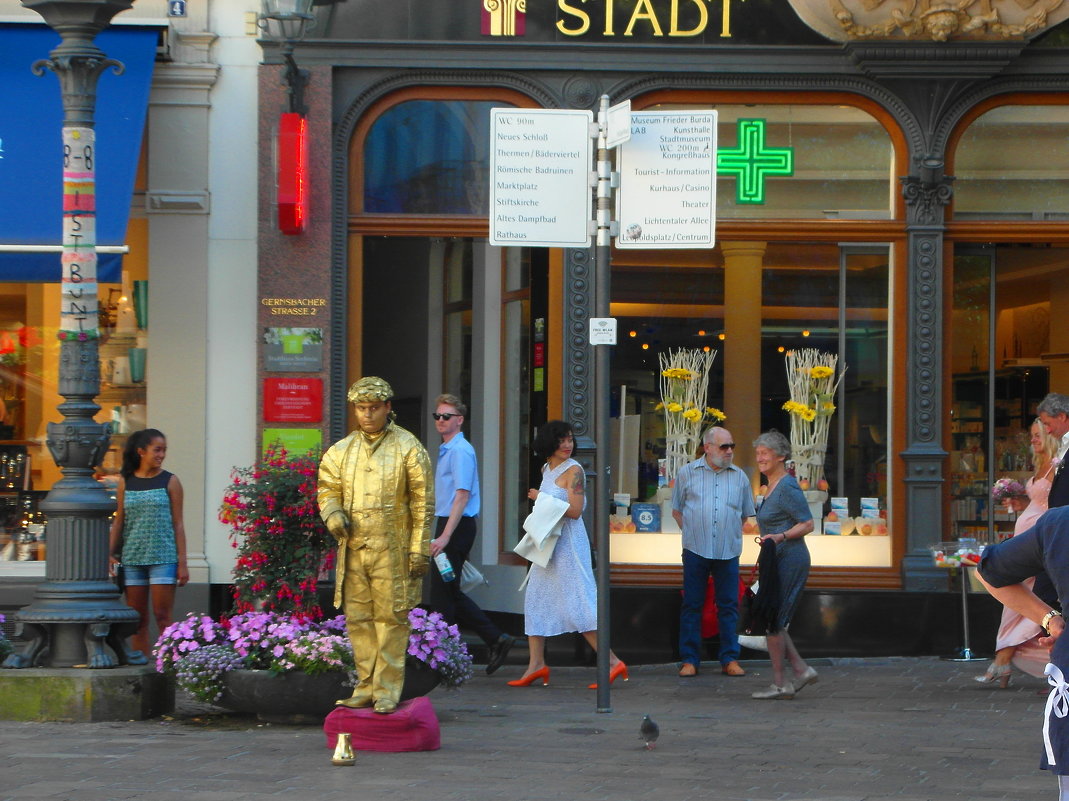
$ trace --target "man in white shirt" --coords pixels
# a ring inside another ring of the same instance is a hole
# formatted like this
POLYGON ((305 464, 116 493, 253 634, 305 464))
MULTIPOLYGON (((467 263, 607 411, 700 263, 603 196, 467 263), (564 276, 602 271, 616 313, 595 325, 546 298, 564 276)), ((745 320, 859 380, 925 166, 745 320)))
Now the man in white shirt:
POLYGON ((485 643, 488 649, 487 674, 492 674, 503 664, 515 640, 493 623, 474 601, 461 590, 461 573, 476 538, 476 522, 481 503, 475 450, 461 431, 467 409, 462 400, 455 395, 443 394, 438 397, 433 415, 436 429, 442 438, 435 477, 436 508, 437 522, 431 545, 432 558, 444 552, 454 570, 455 579, 445 582, 436 566, 431 570, 430 603, 450 623, 472 628, 485 643))
POLYGON ((723 674, 740 677, 746 673, 738 663, 739 647, 737 632, 739 585, 739 559, 742 548, 742 522, 756 514, 749 479, 743 471, 732 463, 735 445, 727 429, 715 426, 708 429, 703 438, 704 455, 683 467, 676 477, 672 500, 673 515, 682 532, 683 598, 680 619, 680 677, 696 676, 701 658, 701 617, 709 575, 713 579, 717 605, 720 644, 719 655, 723 674))

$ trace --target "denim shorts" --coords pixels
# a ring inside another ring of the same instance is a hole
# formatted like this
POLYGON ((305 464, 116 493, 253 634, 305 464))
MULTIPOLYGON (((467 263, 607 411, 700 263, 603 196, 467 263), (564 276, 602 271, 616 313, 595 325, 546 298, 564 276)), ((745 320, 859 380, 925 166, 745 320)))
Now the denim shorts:
POLYGON ((165 564, 141 565, 132 565, 124 564, 123 569, 124 582, 128 586, 166 585, 173 585, 177 583, 177 563, 167 563, 165 564))

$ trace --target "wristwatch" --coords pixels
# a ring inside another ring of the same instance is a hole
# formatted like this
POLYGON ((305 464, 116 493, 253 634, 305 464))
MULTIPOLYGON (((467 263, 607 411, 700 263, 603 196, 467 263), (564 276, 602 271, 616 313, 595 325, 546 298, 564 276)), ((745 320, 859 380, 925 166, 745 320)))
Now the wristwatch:
POLYGON ((1051 634, 1049 626, 1053 616, 1062 617, 1062 613, 1060 611, 1052 609, 1043 617, 1040 623, 1042 629, 1049 635, 1051 634))

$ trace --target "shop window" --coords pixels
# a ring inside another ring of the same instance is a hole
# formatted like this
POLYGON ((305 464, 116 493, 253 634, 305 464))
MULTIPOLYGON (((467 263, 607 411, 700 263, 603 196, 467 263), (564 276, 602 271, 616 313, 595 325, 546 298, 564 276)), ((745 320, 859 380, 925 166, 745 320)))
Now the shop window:
POLYGON ((472 293, 473 263, 472 240, 468 239, 442 240, 443 316, 443 387, 458 395, 470 404, 472 400, 472 293))
POLYGON ((490 108, 509 105, 498 101, 434 100, 407 100, 387 109, 374 122, 365 141, 363 157, 364 179, 364 212, 375 213, 486 215, 488 202, 489 126, 490 108))
MULTIPOLYGON (((38 502, 62 475, 46 447, 47 425, 63 417, 56 407, 65 400, 57 391, 60 351, 57 335, 60 305, 59 283, 0 283, 0 573, 23 573, 27 562, 43 562, 47 552, 47 521, 38 511, 38 502)), ((111 425, 112 441, 95 475, 109 491, 116 486, 122 451, 129 433, 147 426, 147 377, 148 285, 144 263, 133 255, 126 257, 122 284, 100 284, 100 389, 95 399, 100 408, 95 420, 111 425)), ((136 239, 140 222, 131 222, 131 236, 136 239)))
MULTIPOLYGON (((710 103, 702 107, 715 109, 718 114, 717 145, 720 156, 736 152, 736 163, 752 165, 766 153, 791 151, 794 171, 789 175, 767 175, 757 180, 759 199, 755 202, 739 202, 738 179, 718 169, 716 200, 718 219, 750 219, 783 218, 808 219, 842 218, 891 219, 897 190, 893 140, 880 121, 862 109, 841 105, 766 104, 752 105, 710 103), (740 120, 761 119, 760 137, 743 144, 739 143, 740 120)), ((697 108, 694 104, 665 104, 650 106, 647 111, 697 108)))
MULTIPOLYGON (((614 416, 629 416, 624 432, 613 435, 615 491, 628 493, 630 503, 654 504, 661 530, 646 531, 634 512, 615 517, 612 549, 616 563, 678 564, 680 536, 671 519, 670 488, 665 485, 661 463, 666 451, 665 413, 659 408, 660 355, 679 348, 716 350, 704 404, 725 411, 727 427, 738 444, 734 462, 750 474, 755 491, 759 483, 751 443, 757 434, 773 427, 788 435, 792 423, 783 405, 789 398, 785 356, 791 349, 814 348, 837 356, 846 369, 837 393, 824 466, 828 497, 846 498, 848 514, 825 530, 824 519, 831 511, 828 501, 814 496, 813 510, 819 519, 810 544, 814 565, 888 567, 891 563, 888 511, 892 493, 888 478, 891 266, 888 246, 861 247, 798 243, 722 243, 709 253, 630 251, 614 255, 612 314, 618 318, 619 344, 613 351, 612 374, 614 416), (877 512, 863 510, 863 499, 876 499, 877 512), (759 318, 732 312, 741 307, 752 310, 759 318)), ((744 559, 756 558, 756 546, 746 537, 744 559)))
POLYGON ((955 149, 952 170, 954 181, 953 215, 954 219, 1039 220, 1069 220, 1069 107, 1058 105, 1020 105, 998 107, 985 112, 967 127, 955 149))
POLYGON ((1034 474, 1029 439, 1036 406, 1049 389, 1064 386, 1069 374, 1069 329, 1061 324, 1069 316, 1069 306, 1064 305, 1063 278, 1069 266, 1069 249, 1032 245, 1005 245, 990 247, 959 245, 955 248, 952 288, 952 316, 948 328, 950 369, 953 375, 949 427, 949 530, 955 538, 969 537, 988 543, 1013 534, 1015 514, 990 502, 991 483, 998 478, 1015 478, 1023 484, 1034 474))
POLYGON ((531 350, 531 308, 530 287, 532 250, 527 248, 508 248, 503 250, 503 265, 501 386, 502 400, 501 463, 503 478, 502 529, 505 533, 504 548, 510 548, 518 542, 522 532, 522 522, 531 509, 526 494, 531 484, 535 461, 531 451, 532 429, 530 394, 532 389, 531 350))

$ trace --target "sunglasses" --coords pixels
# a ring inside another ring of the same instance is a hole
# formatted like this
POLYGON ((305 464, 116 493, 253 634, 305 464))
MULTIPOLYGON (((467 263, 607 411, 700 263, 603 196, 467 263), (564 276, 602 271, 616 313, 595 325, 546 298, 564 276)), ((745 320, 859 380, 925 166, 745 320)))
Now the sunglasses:
POLYGON ((448 421, 455 417, 460 417, 459 413, 432 413, 433 420, 443 420, 448 421))
POLYGON ((736 447, 735 443, 723 443, 718 445, 719 449, 724 450, 732 450, 736 447))

